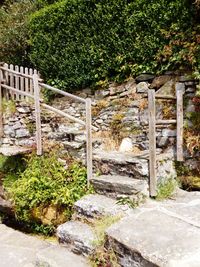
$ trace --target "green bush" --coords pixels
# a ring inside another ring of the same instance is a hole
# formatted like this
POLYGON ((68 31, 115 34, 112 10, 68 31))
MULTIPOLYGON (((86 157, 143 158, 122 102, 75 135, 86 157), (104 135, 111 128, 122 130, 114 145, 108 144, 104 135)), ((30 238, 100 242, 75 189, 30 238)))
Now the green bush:
POLYGON ((45 155, 40 157, 36 156, 33 156, 28 160, 26 170, 20 174, 19 178, 12 183, 4 182, 8 185, 6 188, 11 199, 13 200, 16 216, 18 220, 27 224, 35 230, 45 232, 45 233, 54 228, 54 226, 70 218, 74 202, 90 191, 87 188, 86 169, 78 163, 74 162, 70 164, 68 168, 66 169, 59 163, 55 155, 45 155), (48 218, 45 217, 51 210, 55 216, 48 218))
POLYGON ((33 64, 39 69, 46 79, 54 79, 64 81, 63 89, 82 87, 89 85, 103 79, 110 78, 114 78, 118 81, 121 81, 130 75, 134 75, 140 72, 146 71, 151 72, 183 67, 193 69, 197 69, 200 59, 199 45, 196 39, 199 28, 194 28, 195 9, 189 0, 167 0, 167 4, 165 0, 94 0, 87 1, 83 0, 65 0, 46 7, 32 15, 30 21, 30 38, 31 50, 30 57, 33 64))
POLYGON ((29 65, 28 52, 29 51, 28 36, 27 22, 28 16, 36 10, 34 2, 29 0, 24 0, 20 1, 5 1, 4 5, 0 7, 0 60, 12 64, 19 64, 29 65))

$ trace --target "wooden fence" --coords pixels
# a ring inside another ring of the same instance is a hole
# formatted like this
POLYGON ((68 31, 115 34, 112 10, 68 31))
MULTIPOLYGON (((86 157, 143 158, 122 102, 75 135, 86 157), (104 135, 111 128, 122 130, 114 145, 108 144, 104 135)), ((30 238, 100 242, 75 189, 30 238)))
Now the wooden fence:
POLYGON ((85 99, 63 91, 43 83, 39 76, 37 71, 31 69, 10 65, 5 64, 1 64, 0 67, 0 137, 4 136, 3 135, 3 116, 2 99, 5 97, 7 100, 12 99, 18 101, 23 100, 33 99, 35 108, 36 130, 37 155, 42 155, 42 143, 41 120, 41 106, 59 115, 85 126, 86 132, 86 144, 87 166, 87 173, 88 185, 92 175, 92 128, 97 129, 92 126, 91 111, 91 99, 89 98, 85 99), (81 102, 85 104, 86 113, 86 117, 85 121, 76 118, 68 114, 49 105, 44 103, 43 99, 41 99, 40 92, 41 88, 53 91, 57 93, 68 97, 74 100, 81 102))
MULTIPOLYGON (((3 78, 5 82, 6 85, 21 91, 22 92, 26 92, 32 95, 34 95, 34 91, 33 80, 31 77, 33 77, 33 74, 38 74, 39 77, 39 73, 37 70, 30 68, 23 68, 25 67, 10 64, 10 65, 3 63, 1 69, 3 74, 3 78)), ((7 100, 11 99, 16 100, 26 100, 26 101, 30 99, 29 97, 18 93, 13 91, 6 90, 4 96, 7 100)))
POLYGON ((155 197, 157 193, 157 175, 156 171, 157 167, 156 152, 156 127, 159 127, 161 125, 166 125, 175 124, 177 132, 176 135, 176 147, 177 145, 176 153, 177 161, 183 161, 183 96, 185 87, 183 83, 176 83, 176 97, 165 95, 156 95, 155 90, 150 88, 148 91, 148 99, 149 121, 149 180, 150 192, 150 196, 155 197), (167 100, 175 100, 176 102, 177 111, 176 120, 156 120, 156 99, 167 100))

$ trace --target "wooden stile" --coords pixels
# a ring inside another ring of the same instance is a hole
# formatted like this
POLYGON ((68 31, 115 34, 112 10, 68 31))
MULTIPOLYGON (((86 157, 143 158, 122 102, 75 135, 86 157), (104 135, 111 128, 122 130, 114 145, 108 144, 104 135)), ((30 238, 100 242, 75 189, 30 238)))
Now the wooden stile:
POLYGON ((2 91, 2 87, 1 85, 3 81, 3 74, 1 70, 0 71, 0 138, 4 137, 3 136, 3 106, 2 99, 3 101, 2 91))
POLYGON ((36 135, 37 151, 37 155, 42 155, 42 139, 41 124, 40 107, 40 90, 38 82, 38 75, 34 73, 33 78, 34 93, 35 99, 34 98, 35 104, 35 109, 36 127, 36 135))
POLYGON ((148 92, 148 99, 149 119, 149 176, 150 196, 155 198, 156 194, 157 181, 156 176, 156 116, 155 97, 155 90, 151 89, 149 89, 148 92))
POLYGON ((90 181, 92 178, 93 167, 92 166, 92 124, 91 107, 91 100, 92 99, 88 98, 86 100, 86 138, 87 144, 86 142, 87 150, 87 180, 88 186, 90 185, 90 181))
POLYGON ((184 84, 180 83, 176 83, 176 87, 177 105, 177 161, 182 161, 184 160, 183 153, 183 126, 184 122, 183 113, 183 96, 185 88, 184 84))

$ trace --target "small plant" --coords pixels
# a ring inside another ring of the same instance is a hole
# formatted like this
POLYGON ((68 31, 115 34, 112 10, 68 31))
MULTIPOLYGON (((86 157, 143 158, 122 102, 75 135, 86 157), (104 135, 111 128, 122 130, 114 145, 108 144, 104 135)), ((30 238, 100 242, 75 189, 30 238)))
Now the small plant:
POLYGON ((107 228, 121 219, 121 216, 112 216, 108 217, 105 217, 101 219, 94 222, 94 231, 97 237, 94 243, 97 247, 95 251, 90 257, 90 262, 92 267, 119 267, 120 265, 118 264, 117 257, 115 253, 111 247, 107 246, 105 248, 106 241, 106 237, 105 232, 107 228))
POLYGON ((124 114, 122 113, 117 113, 113 115, 112 120, 110 124, 111 133, 118 146, 119 146, 123 138, 127 137, 127 133, 126 128, 123 122, 124 114))
POLYGON ((92 108, 92 115, 96 117, 99 115, 102 110, 108 107, 108 101, 104 100, 100 100, 95 104, 97 105, 92 108))
POLYGON ((136 208, 141 204, 145 202, 146 196, 143 194, 139 193, 131 197, 127 196, 123 197, 121 197, 117 200, 117 204, 122 205, 127 205, 131 208, 135 209, 136 208))
POLYGON ((95 241, 94 240, 95 245, 100 246, 104 245, 105 241, 105 233, 106 229, 110 227, 113 224, 117 222, 121 219, 121 216, 107 216, 109 217, 104 217, 101 219, 95 221, 94 224, 94 230, 96 237, 97 237, 95 241))
POLYGON ((16 111, 16 105, 14 101, 12 100, 5 100, 4 98, 3 103, 3 112, 7 115, 13 115, 16 111))
POLYGON ((168 180, 161 182, 158 186, 156 200, 162 200, 167 199, 171 197, 175 191, 176 187, 177 189, 178 184, 176 180, 172 178, 168 179, 168 180))

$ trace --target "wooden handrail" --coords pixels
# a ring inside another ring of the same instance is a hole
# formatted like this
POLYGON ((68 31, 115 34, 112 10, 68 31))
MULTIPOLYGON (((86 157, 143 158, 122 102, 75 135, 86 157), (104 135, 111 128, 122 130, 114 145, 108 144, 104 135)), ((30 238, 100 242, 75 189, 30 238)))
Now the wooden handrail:
POLYGON ((39 83, 40 86, 47 89, 51 90, 55 92, 63 95, 73 99, 76 100, 77 100, 81 102, 86 103, 86 100, 85 99, 74 95, 61 90, 51 86, 43 83, 39 83))
POLYGON ((1 87, 6 89, 9 90, 10 90, 21 95, 29 97, 33 99, 34 99, 34 96, 24 91, 19 90, 10 86, 3 84, 1 84, 1 87))

